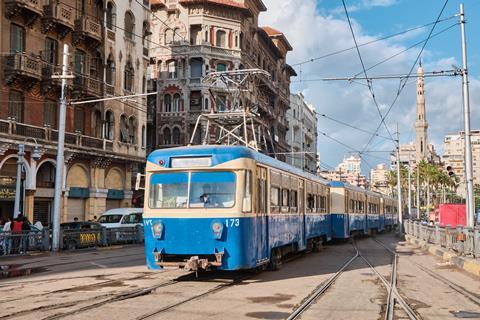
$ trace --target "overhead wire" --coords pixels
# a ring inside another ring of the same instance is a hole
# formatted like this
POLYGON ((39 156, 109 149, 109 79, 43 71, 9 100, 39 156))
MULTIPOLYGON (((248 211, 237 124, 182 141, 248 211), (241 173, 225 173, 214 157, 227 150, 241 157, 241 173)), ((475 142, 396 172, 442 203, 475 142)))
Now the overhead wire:
MULTIPOLYGON (((409 77, 412 73, 420 58, 431 36, 443 13, 447 5, 449 0, 445 0, 441 10, 437 17, 436 21, 433 25, 430 31, 426 41, 424 42, 422 47, 415 60, 405 80, 400 80, 400 85, 396 95, 393 101, 385 114, 382 118, 382 120, 375 130, 376 134, 388 116, 398 100, 406 85, 409 77)), ((366 150, 374 138, 376 136, 372 135, 367 143, 362 150, 366 150)), ((398 147, 401 141, 398 141, 398 147)))

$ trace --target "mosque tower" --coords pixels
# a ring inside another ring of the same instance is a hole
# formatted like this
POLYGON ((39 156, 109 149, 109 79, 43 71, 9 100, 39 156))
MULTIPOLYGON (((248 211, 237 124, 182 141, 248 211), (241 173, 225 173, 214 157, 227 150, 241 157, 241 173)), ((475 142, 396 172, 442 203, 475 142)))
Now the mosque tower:
POLYGON ((423 160, 428 160, 428 156, 429 152, 428 147, 428 138, 427 133, 428 127, 428 123, 426 119, 425 97, 424 76, 424 70, 421 61, 417 71, 417 88, 416 113, 417 115, 415 124, 416 132, 416 140, 415 144, 416 156, 416 162, 417 164, 423 160))

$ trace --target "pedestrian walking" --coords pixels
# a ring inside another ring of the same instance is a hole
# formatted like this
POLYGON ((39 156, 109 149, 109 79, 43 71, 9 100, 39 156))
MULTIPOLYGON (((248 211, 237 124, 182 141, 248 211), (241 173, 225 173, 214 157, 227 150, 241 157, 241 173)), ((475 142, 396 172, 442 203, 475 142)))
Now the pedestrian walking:
POLYGON ((5 255, 9 255, 11 251, 11 222, 10 218, 7 218, 4 225, 3 224, 2 233, 2 239, 3 237, 2 244, 3 254, 5 255))
POLYGON ((31 227, 31 223, 29 221, 27 217, 22 215, 21 220, 22 218, 22 227, 21 246, 21 252, 19 253, 23 254, 27 252, 29 248, 29 239, 31 227))

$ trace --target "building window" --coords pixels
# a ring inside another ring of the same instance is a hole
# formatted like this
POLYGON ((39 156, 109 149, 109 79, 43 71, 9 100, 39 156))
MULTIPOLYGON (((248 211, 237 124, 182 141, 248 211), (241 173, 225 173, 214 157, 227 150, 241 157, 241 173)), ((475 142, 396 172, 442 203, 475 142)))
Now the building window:
POLYGON ((115 8, 112 2, 108 2, 107 6, 106 19, 106 24, 108 29, 114 30, 114 27, 116 23, 116 19, 115 8))
POLYGON ((202 76, 203 70, 203 60, 200 58, 192 58, 190 62, 191 72, 191 78, 201 78, 202 76))
POLYGON ((86 56, 85 52, 82 51, 77 49, 75 52, 74 69, 75 74, 76 76, 74 79, 74 84, 82 86, 84 82, 84 77, 86 65, 86 56))
POLYGON ((167 63, 168 71, 168 79, 177 79, 178 77, 178 65, 176 61, 171 61, 167 63))
POLYGON ((216 66, 216 71, 219 72, 223 72, 227 71, 227 65, 223 63, 218 63, 216 66))
POLYGON ((100 111, 99 110, 95 110, 93 114, 93 123, 92 127, 93 131, 93 136, 97 138, 102 138, 102 116, 100 111))
POLYGON ((115 86, 115 80, 116 70, 115 63, 111 55, 109 55, 106 65, 106 83, 113 86, 114 84, 115 86))
POLYGON ((113 140, 114 138, 114 117, 113 112, 109 111, 107 111, 105 117, 105 138, 109 140, 113 140))
POLYGON ((9 94, 9 102, 8 115, 12 120, 23 123, 24 121, 24 95, 23 93, 19 91, 11 90, 9 94))
POLYGON ((164 37, 164 41, 166 45, 171 44, 174 40, 174 31, 171 29, 167 29, 165 32, 164 37))
POLYGON ((128 10, 125 14, 125 37, 130 40, 134 40, 134 31, 135 25, 134 18, 133 14, 129 11, 128 10))
POLYGON ((223 96, 219 95, 216 100, 217 106, 217 110, 221 112, 226 110, 226 96, 223 96))
POLYGON ((22 27, 15 24, 11 24, 10 39, 10 52, 15 53, 20 53, 25 52, 25 29, 22 27))
POLYGON ((169 128, 165 128, 163 132, 164 144, 165 145, 170 145, 171 143, 171 132, 169 128))
POLYGON ((54 65, 56 65, 58 61, 58 42, 55 40, 47 37, 45 40, 45 47, 44 58, 47 63, 54 65))
POLYGON ((209 110, 209 99, 207 98, 205 98, 204 105, 204 110, 209 110))
POLYGON ((124 76, 124 89, 128 91, 133 92, 134 90, 134 69, 129 59, 125 67, 124 76))
POLYGON ((55 101, 47 100, 45 101, 44 110, 44 126, 47 126, 55 129, 57 126, 57 104, 55 101))
POLYGON ((74 128, 75 132, 84 134, 84 131, 85 124, 84 117, 84 111, 82 108, 78 107, 76 107, 74 111, 74 128))
POLYGON ((142 133, 141 131, 142 137, 141 144, 142 148, 145 148, 146 146, 146 127, 144 126, 142 126, 142 133))
POLYGON ((103 60, 101 55, 98 51, 95 55, 91 56, 90 61, 90 77, 97 79, 103 79, 103 60))
POLYGON ((175 94, 173 98, 173 112, 180 112, 180 96, 179 94, 175 94))
POLYGON ((134 118, 133 116, 129 118, 128 133, 129 131, 129 143, 134 144, 136 143, 136 136, 137 126, 135 116, 134 118))
POLYGON ((142 32, 142 45, 145 47, 148 41, 147 37, 148 37, 152 34, 150 30, 149 23, 148 21, 144 21, 143 23, 142 32))
POLYGON ((177 127, 176 126, 173 130, 173 134, 172 136, 173 140, 173 144, 175 145, 179 145, 180 143, 180 129, 177 127))
POLYGON ((127 119, 125 115, 122 115, 120 118, 120 141, 124 143, 128 143, 129 139, 129 137, 127 119))
POLYGON ((164 112, 172 112, 172 100, 171 95, 168 94, 164 96, 164 112))
POLYGON ((226 46, 226 32, 222 30, 218 30, 216 33, 216 46, 219 47, 225 48, 226 46))

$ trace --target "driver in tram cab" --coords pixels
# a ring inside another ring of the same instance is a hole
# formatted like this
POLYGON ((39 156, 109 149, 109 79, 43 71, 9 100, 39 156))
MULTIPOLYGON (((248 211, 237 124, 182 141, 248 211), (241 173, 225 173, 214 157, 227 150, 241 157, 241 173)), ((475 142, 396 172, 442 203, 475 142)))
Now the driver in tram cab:
POLYGON ((200 197, 200 201, 204 204, 204 207, 216 207, 217 205, 212 196, 211 191, 211 187, 209 184, 205 184, 202 188, 203 188, 203 193, 200 197))

